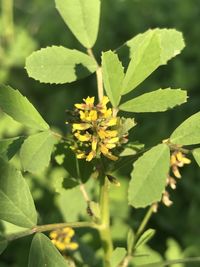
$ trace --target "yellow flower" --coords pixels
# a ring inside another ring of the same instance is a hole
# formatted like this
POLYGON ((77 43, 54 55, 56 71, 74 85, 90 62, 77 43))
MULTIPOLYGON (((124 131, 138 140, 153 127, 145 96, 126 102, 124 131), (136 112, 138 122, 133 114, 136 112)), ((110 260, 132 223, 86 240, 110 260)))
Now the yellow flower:
POLYGON ((101 102, 94 106, 94 97, 88 97, 84 99, 84 103, 79 104, 75 104, 76 112, 80 115, 76 122, 72 124, 72 132, 74 136, 75 142, 73 147, 78 159, 86 159, 86 161, 90 161, 97 157, 98 158, 102 155, 112 160, 116 160, 119 158, 111 153, 110 151, 123 144, 124 140, 124 136, 120 136, 118 129, 119 125, 121 128, 120 118, 113 116, 112 108, 106 108, 109 101, 108 97, 104 96, 101 101, 101 102))
POLYGON ((52 242, 60 251, 69 250, 76 250, 78 248, 78 244, 74 242, 71 242, 71 238, 73 237, 75 233, 73 229, 69 227, 65 227, 65 228, 60 229, 50 232, 49 236, 50 236, 52 242))
POLYGON ((172 172, 176 178, 181 178, 181 174, 180 173, 179 168, 184 166, 186 164, 190 164, 191 162, 191 160, 186 157, 180 150, 178 150, 174 152, 173 153, 170 158, 170 163, 172 171, 172 172))
POLYGON ((72 125, 73 131, 78 130, 85 130, 90 128, 92 126, 90 124, 86 123, 73 123, 72 125))

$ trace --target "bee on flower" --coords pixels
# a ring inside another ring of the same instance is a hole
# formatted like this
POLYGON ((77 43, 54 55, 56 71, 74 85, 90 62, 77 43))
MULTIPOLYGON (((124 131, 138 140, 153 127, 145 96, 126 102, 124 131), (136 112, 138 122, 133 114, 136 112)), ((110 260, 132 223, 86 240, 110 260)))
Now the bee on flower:
POLYGON ((53 244, 58 248, 58 250, 62 251, 69 250, 75 250, 78 248, 78 244, 76 242, 72 242, 71 240, 75 233, 73 229, 70 227, 66 227, 64 228, 52 231, 49 235, 53 244))
POLYGON ((100 103, 96 105, 94 104, 95 98, 93 97, 88 97, 85 99, 83 99, 84 103, 76 104, 75 105, 76 110, 78 114, 79 118, 76 122, 72 123, 72 132, 75 141, 73 146, 71 147, 74 151, 78 159, 86 159, 86 161, 90 161, 103 155, 111 160, 115 161, 119 158, 111 152, 118 147, 123 143, 128 142, 124 135, 120 137, 119 130, 121 119, 118 117, 113 116, 113 112, 112 109, 107 107, 109 100, 107 96, 104 96, 100 103))

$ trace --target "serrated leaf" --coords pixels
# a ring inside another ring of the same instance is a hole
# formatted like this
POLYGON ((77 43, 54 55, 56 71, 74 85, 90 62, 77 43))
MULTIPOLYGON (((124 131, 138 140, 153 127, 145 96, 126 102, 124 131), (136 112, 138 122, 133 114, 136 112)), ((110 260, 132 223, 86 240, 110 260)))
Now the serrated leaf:
POLYGON ((113 107, 117 107, 119 103, 121 98, 122 84, 124 77, 124 69, 118 57, 114 52, 110 51, 103 53, 102 54, 102 67, 103 79, 105 90, 113 106, 113 107))
POLYGON ((95 71, 97 67, 97 65, 93 59, 87 55, 77 50, 73 49, 73 50, 60 46, 54 46, 50 47, 47 47, 32 53, 26 60, 26 69, 28 73, 29 77, 31 77, 41 82, 46 83, 51 83, 60 84, 69 83, 85 77, 89 75, 95 71))
POLYGON ((113 252, 111 256, 111 260, 110 261, 111 267, 115 267, 119 266, 119 265, 126 255, 127 252, 125 248, 119 247, 117 247, 113 252))
POLYGON ((130 112, 140 112, 138 113, 147 112, 159 112, 166 111, 166 110, 182 104, 186 102, 187 100, 187 91, 176 89, 166 88, 168 89, 159 89, 155 91, 148 93, 146 93, 120 105, 119 109, 130 112))
POLYGON ((138 240, 135 245, 135 249, 136 249, 141 246, 145 244, 154 236, 156 231, 153 229, 149 229, 147 230, 142 234, 138 240))
POLYGON ((198 149, 194 149, 192 152, 192 153, 194 157, 194 158, 199 166, 200 166, 200 148, 196 148, 198 149))
POLYGON ((185 145, 190 145, 199 144, 200 142, 200 112, 198 112, 187 119, 179 126, 177 127, 170 137, 170 142, 174 144, 185 145))
POLYGON ((27 98, 22 95, 18 90, 15 90, 9 86, 1 85, 0 86, 0 107, 3 111, 14 119, 22 124, 37 130, 47 130, 50 126, 45 122, 41 116, 31 103, 29 102, 27 98))
POLYGON ((168 60, 169 60, 178 54, 185 46, 183 38, 181 33, 173 29, 156 29, 150 30, 136 36, 127 42, 126 45, 130 50, 130 56, 131 60, 128 67, 123 84, 123 94, 126 94, 132 90, 136 87, 143 81, 154 71, 160 66, 166 64, 168 60))
POLYGON ((69 28, 82 45, 88 48, 92 48, 96 41, 99 27, 100 9, 100 0, 55 0, 56 7, 63 19, 69 28))
POLYGON ((159 144, 151 149, 147 152, 134 163, 134 168, 131 174, 131 180, 129 186, 128 199, 129 197, 129 204, 136 208, 145 207, 155 202, 160 201, 162 194, 166 184, 167 175, 169 170, 170 160, 170 154, 169 147, 164 144, 159 144))
POLYGON ((37 233, 34 237, 32 241, 29 257, 29 260, 28 267, 44 267, 42 266, 49 267, 66 267, 68 266, 67 262, 64 258, 58 251, 48 237, 41 233, 37 233))
POLYGON ((22 137, 13 137, 15 138, 1 139, 0 142, 0 156, 5 159, 8 160, 10 160, 19 150, 24 140, 24 138, 22 137))
POLYGON ((0 219, 4 220, 17 225, 23 227, 29 228, 35 226, 37 221, 37 215, 32 197, 29 189, 27 184, 20 171, 17 170, 11 165, 0 158, 0 219))
POLYGON ((41 171, 46 167, 47 167, 50 161, 51 155, 54 145, 57 141, 55 137, 50 131, 45 131, 30 136, 25 140, 21 148, 20 153, 20 159, 24 170, 29 172, 36 173, 41 171))

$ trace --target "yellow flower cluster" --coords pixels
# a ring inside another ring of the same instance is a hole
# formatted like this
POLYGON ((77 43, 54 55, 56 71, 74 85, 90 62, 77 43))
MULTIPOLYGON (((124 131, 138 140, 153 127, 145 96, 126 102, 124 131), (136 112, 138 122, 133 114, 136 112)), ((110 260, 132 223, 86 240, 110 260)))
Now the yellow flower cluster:
POLYGON ((76 146, 72 148, 75 150, 76 155, 78 159, 86 159, 86 161, 90 161, 95 158, 100 156, 101 153, 106 157, 112 160, 117 161, 118 157, 112 154, 110 151, 120 145, 120 139, 118 133, 117 126, 119 122, 119 118, 113 116, 112 108, 107 108, 107 104, 109 101, 108 97, 104 96, 101 102, 94 106, 95 97, 88 97, 84 99, 84 103, 79 104, 75 104, 79 117, 79 121, 72 124, 72 131, 76 141, 76 146))
POLYGON ((60 251, 71 250, 76 250, 78 248, 78 244, 74 242, 71 242, 71 240, 75 233, 73 229, 69 227, 65 227, 65 228, 60 229, 50 232, 49 236, 50 236, 52 242, 60 251))
MULTIPOLYGON (((171 170, 174 176, 179 179, 181 178, 181 174, 180 173, 179 168, 184 166, 186 164, 190 164, 191 162, 191 160, 186 157, 180 150, 175 150, 171 155, 170 160, 170 164, 171 170)), ((166 190, 163 192, 162 201, 164 204, 164 205, 168 206, 168 207, 172 205, 173 203, 170 199, 169 193, 166 190)), ((170 186, 172 190, 176 189, 176 180, 172 177, 169 174, 167 178, 166 186, 170 186)))

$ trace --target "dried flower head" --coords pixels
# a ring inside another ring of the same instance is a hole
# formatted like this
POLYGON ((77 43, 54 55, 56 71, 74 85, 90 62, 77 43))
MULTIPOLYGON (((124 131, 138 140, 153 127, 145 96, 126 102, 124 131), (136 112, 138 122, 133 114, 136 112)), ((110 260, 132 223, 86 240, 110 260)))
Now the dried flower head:
POLYGON ((49 236, 50 236, 52 242, 60 251, 71 250, 75 250, 78 248, 78 244, 74 242, 71 241, 71 240, 75 233, 73 229, 69 227, 65 227, 65 228, 60 229, 50 232, 49 236))
POLYGON ((78 104, 74 104, 79 117, 78 121, 72 124, 72 132, 75 139, 75 144, 71 147, 75 152, 78 159, 86 159, 86 161, 91 161, 92 159, 100 157, 101 154, 110 159, 115 161, 119 158, 111 152, 111 151, 125 142, 124 136, 120 136, 118 130, 120 123, 120 118, 113 116, 112 108, 106 108, 109 101, 108 97, 104 96, 101 102, 94 106, 95 97, 88 97, 84 99, 84 103, 78 104))
MULTIPOLYGON (((179 168, 183 167, 186 164, 190 164, 191 162, 191 160, 187 158, 185 154, 181 153, 183 152, 177 149, 171 154, 170 161, 170 166, 172 173, 175 177, 171 177, 169 174, 167 177, 166 184, 166 188, 167 186, 171 187, 171 189, 175 190, 176 188, 176 183, 177 183, 175 178, 177 178, 179 179, 181 178, 181 174, 180 173, 179 168)), ((164 205, 168 207, 172 205, 173 203, 170 199, 170 195, 168 191, 166 190, 165 190, 162 195, 162 201, 164 205)))

